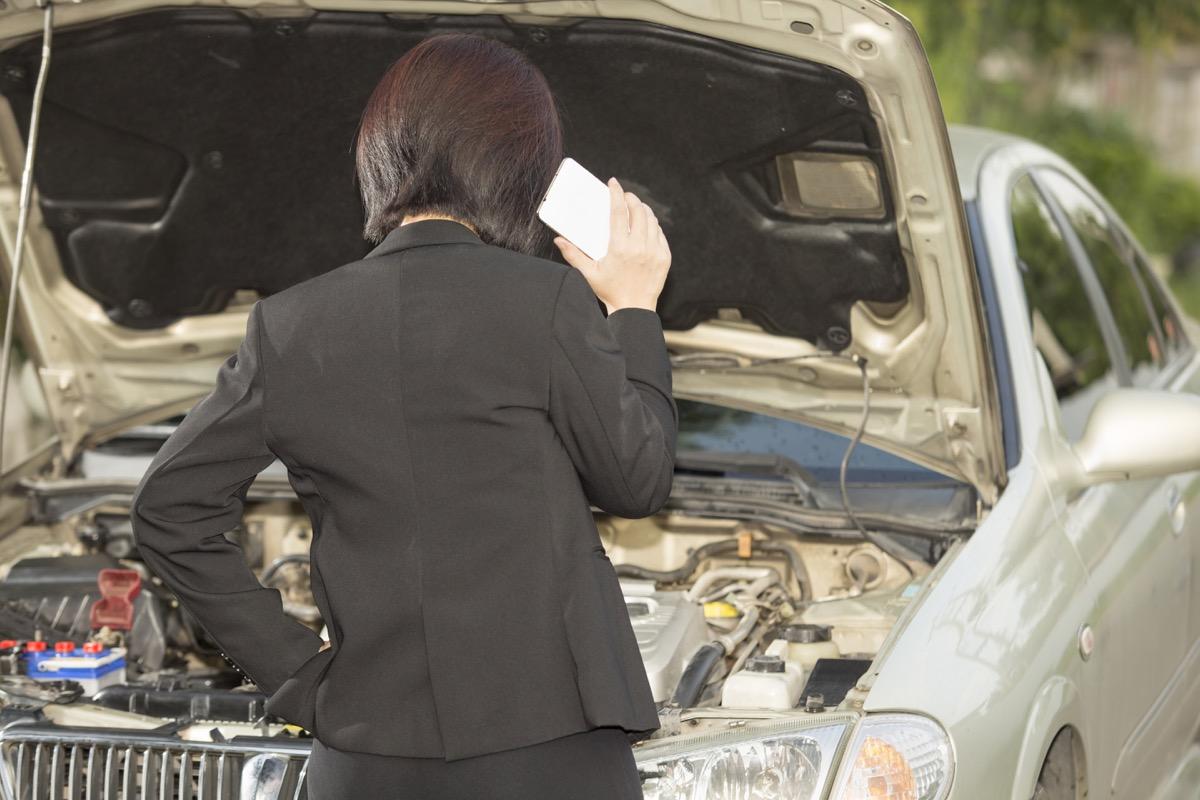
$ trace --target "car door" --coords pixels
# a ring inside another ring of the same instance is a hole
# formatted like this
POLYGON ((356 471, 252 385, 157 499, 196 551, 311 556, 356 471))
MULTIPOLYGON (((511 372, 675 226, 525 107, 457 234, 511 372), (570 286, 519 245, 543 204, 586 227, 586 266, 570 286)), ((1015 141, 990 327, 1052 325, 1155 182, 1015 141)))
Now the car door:
MULTIPOLYGON (((1164 343, 1166 364, 1154 386, 1167 390, 1200 394, 1200 370, 1197 366, 1195 345, 1187 338, 1180 314, 1169 292, 1150 266, 1145 255, 1130 238, 1128 246, 1128 257, 1147 291, 1164 343)), ((1174 475, 1168 484, 1173 488, 1169 495, 1173 528, 1178 535, 1185 536, 1190 549, 1192 582, 1189 607, 1188 656, 1196 680, 1200 683, 1200 523, 1200 471, 1174 475)), ((1196 718, 1200 716, 1200 698, 1194 704, 1196 718)))
MULTIPOLYGON (((1162 774, 1182 755, 1183 735, 1173 747, 1168 737, 1183 723, 1178 692, 1193 637, 1191 615, 1194 547, 1181 522, 1186 515, 1185 497, 1195 488, 1187 475, 1167 478, 1108 483, 1091 487, 1066 500, 1064 524, 1088 569, 1097 601, 1091 624, 1095 644, 1094 663, 1088 667, 1092 730, 1101 740, 1091 742, 1099 790, 1120 797, 1141 797, 1138 787, 1162 774)), ((1109 355, 1121 384, 1150 388, 1167 381, 1172 363, 1162 326, 1144 280, 1131 261, 1129 242, 1098 199, 1083 183, 1055 168, 1039 167, 1032 174, 1075 260, 1103 328, 1109 355)), ((1063 420, 1071 437, 1081 432, 1081 419, 1063 420)))
MULTIPOLYGON (((1171 772, 1200 730, 1200 524, 1200 472, 1193 471, 1170 476, 1164 481, 1166 513, 1171 529, 1182 541, 1187 553, 1190 590, 1188 604, 1188 628, 1182 637, 1186 648, 1182 662, 1167 686, 1131 738, 1118 761, 1115 785, 1127 796, 1145 796, 1146 776, 1141 773, 1142 754, 1150 754, 1154 763, 1164 763, 1171 772)), ((1163 284, 1150 268, 1147 257, 1108 208, 1113 227, 1112 233, 1147 299, 1163 350, 1162 367, 1147 383, 1153 388, 1177 392, 1200 393, 1200 372, 1197 368, 1195 348, 1186 336, 1179 314, 1163 284)), ((1181 441, 1180 447, 1196 447, 1195 443, 1181 441)))

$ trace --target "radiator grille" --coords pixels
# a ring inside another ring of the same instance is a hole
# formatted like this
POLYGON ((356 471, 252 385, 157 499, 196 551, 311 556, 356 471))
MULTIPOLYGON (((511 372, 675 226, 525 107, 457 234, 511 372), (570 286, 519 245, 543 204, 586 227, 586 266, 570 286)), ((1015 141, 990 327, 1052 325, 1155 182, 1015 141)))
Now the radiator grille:
POLYGON ((0 777, 1 800, 240 800, 307 800, 305 779, 309 745, 297 742, 243 744, 188 742, 172 737, 114 735, 91 730, 35 729, 16 725, 0 733, 0 754, 4 773, 0 777), (256 785, 262 787, 256 795, 248 787, 256 785))

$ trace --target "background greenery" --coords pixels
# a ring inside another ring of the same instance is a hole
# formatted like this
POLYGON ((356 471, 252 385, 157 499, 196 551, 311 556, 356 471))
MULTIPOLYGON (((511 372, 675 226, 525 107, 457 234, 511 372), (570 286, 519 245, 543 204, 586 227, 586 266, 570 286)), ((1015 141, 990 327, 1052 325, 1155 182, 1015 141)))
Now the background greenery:
MULTIPOLYGON (((1055 93, 1061 75, 1085 62, 1089 49, 1103 36, 1123 36, 1142 48, 1165 48, 1200 43, 1200 0, 895 0, 889 3, 913 22, 927 50, 947 120, 1006 130, 1039 141, 1067 158, 1097 186, 1149 250, 1166 259, 1178 258, 1181 250, 1200 236, 1200 183, 1180 175, 1158 159, 1154 146, 1138 137, 1125 119, 1117 114, 1086 111, 1064 105, 1055 93), (1019 73, 1032 77, 985 80, 982 59, 998 53, 1031 66, 1019 73)), ((1200 275, 1181 268, 1173 271, 1170 280, 1180 299, 1192 314, 1200 317, 1200 275)))

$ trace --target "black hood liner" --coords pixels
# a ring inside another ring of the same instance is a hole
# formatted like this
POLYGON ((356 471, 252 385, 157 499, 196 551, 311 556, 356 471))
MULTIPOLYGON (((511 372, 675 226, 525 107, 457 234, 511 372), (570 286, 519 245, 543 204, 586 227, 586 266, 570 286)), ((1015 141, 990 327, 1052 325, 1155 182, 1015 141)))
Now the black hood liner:
MULTIPOLYGON (((439 31, 479 31, 518 46, 544 70, 563 109, 568 152, 603 178, 614 175, 653 206, 672 244, 673 267, 659 307, 666 328, 685 329, 730 307, 775 333, 795 335, 837 350, 847 346, 850 306, 857 300, 891 303, 905 299, 908 289, 877 127, 858 83, 836 70, 657 26, 632 21, 584 20, 562 27, 518 26, 493 15, 405 17, 362 13, 320 13, 304 19, 261 19, 223 8, 147 12, 56 33, 35 172, 43 213, 57 241, 68 279, 104 306, 115 322, 141 328, 160 326, 182 316, 220 311, 239 287, 269 294, 360 257, 371 247, 361 236, 362 212, 354 180, 352 146, 365 99, 387 66, 422 37, 439 31), (881 219, 797 219, 782 211, 773 155, 798 149, 866 155, 874 160, 883 181, 886 215, 881 219)), ((40 43, 31 39, 0 55, 0 90, 11 102, 25 135, 40 43)))

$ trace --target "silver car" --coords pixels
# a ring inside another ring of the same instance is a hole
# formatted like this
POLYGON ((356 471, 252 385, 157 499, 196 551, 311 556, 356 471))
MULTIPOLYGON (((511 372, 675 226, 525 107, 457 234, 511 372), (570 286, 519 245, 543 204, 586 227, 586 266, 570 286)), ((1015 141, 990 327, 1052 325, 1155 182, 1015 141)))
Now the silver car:
MULTIPOLYGON (((0 721, 0 798, 296 798, 305 796, 306 732, 265 715, 259 693, 140 561, 128 524, 128 498, 153 454, 240 342, 251 302, 364 253, 347 149, 367 91, 401 50, 431 32, 474 29, 519 45, 543 69, 563 107, 569 152, 598 174, 613 174, 652 205, 671 240, 675 265, 660 302, 681 419, 676 481, 667 507, 647 519, 595 518, 622 589, 663 725, 634 749, 650 800, 1073 800, 1087 796, 1162 800, 1200 795, 1200 528, 1200 399, 1195 395, 1197 325, 1180 311, 1133 236, 1079 172, 1040 145, 994 132, 945 125, 926 57, 909 22, 876 0, 523 2, 416 0, 276 0, 273 4, 94 0, 73 5, 0 5, 0 264, 10 285, 22 207, 27 209, 0 474, 0 721), (34 130, 31 204, 21 204, 23 161, 34 130)), ((227 534, 292 615, 321 631, 307 574, 312 525, 278 462, 249 487, 244 524, 227 534)), ((523 613, 518 589, 500 614, 523 613)))

